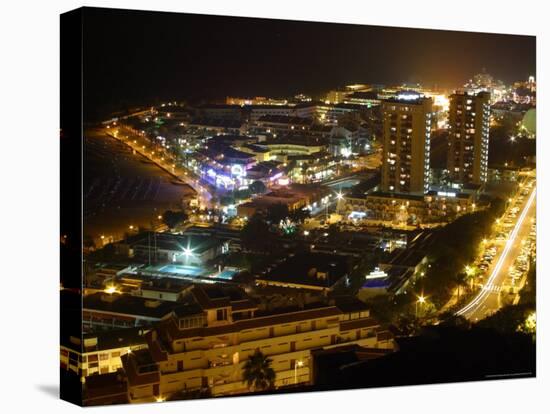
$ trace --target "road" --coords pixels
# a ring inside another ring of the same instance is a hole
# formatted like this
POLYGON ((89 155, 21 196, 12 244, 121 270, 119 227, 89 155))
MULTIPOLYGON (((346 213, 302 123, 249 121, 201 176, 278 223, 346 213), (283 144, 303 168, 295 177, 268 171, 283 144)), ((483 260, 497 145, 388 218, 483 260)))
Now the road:
POLYGON ((518 216, 510 235, 503 248, 495 257, 492 264, 487 273, 489 277, 480 291, 471 301, 455 314, 461 316, 472 321, 478 321, 493 313, 501 307, 500 293, 510 267, 514 261, 520 254, 522 246, 521 241, 529 235, 532 220, 535 216, 536 212, 536 187, 534 184, 532 189, 521 204, 514 204, 521 208, 518 216))
POLYGON ((163 169, 191 187, 196 191, 200 207, 212 208, 212 196, 209 191, 208 184, 203 183, 200 178, 195 176, 193 172, 187 170, 180 165, 178 166, 170 156, 166 154, 156 154, 151 150, 151 146, 149 141, 143 137, 133 133, 126 129, 122 131, 112 131, 105 129, 106 134, 115 138, 124 143, 134 150, 152 161, 163 169))

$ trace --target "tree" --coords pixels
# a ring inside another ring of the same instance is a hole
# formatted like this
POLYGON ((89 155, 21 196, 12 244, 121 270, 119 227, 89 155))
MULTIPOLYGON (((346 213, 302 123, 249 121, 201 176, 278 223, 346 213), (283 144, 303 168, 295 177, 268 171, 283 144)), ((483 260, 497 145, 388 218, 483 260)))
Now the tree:
POLYGON ((305 220, 306 219, 310 217, 310 212, 308 209, 302 208, 304 209, 300 208, 292 211, 289 216, 290 216, 291 220, 295 222, 300 223, 304 222, 305 220))
POLYGON ((277 203, 272 205, 268 207, 266 217, 267 221, 273 224, 278 225, 282 220, 286 219, 289 215, 289 210, 287 205, 281 203, 277 203))
POLYGON ((187 219, 187 215, 185 212, 181 211, 175 211, 167 210, 162 216, 162 220, 164 224, 165 224, 171 229, 182 223, 187 219))
POLYGON ((220 197, 220 204, 223 206, 228 206, 232 204, 235 204, 235 197, 232 195, 225 195, 220 197))
POLYGON ((457 290, 457 304, 460 300, 461 287, 465 287, 468 285, 466 279, 466 274, 462 273, 457 273, 452 276, 452 280, 454 285, 457 290))
POLYGON ((429 257, 430 263, 426 272, 426 276, 423 280, 424 288, 429 291, 432 301, 437 307, 441 307, 449 300, 452 289, 456 284, 455 274, 463 272, 465 263, 473 263, 478 253, 478 247, 483 238, 489 235, 496 218, 502 210, 503 206, 500 199, 494 199, 488 209, 464 215, 445 226, 435 231, 435 239, 430 249, 429 257))
POLYGON ((250 184, 249 189, 250 190, 252 194, 260 194, 265 193, 266 189, 266 188, 265 184, 261 181, 259 181, 257 180, 250 184))
POLYGON ((271 243, 274 238, 272 233, 270 231, 270 227, 264 219, 258 215, 253 215, 248 221, 241 231, 241 242, 246 249, 253 251, 268 252, 273 248, 271 243))
POLYGON ((243 380, 247 385, 249 389, 253 389, 255 391, 266 391, 274 388, 275 384, 275 372, 271 366, 272 360, 268 358, 258 349, 256 349, 253 355, 248 359, 243 368, 243 380))

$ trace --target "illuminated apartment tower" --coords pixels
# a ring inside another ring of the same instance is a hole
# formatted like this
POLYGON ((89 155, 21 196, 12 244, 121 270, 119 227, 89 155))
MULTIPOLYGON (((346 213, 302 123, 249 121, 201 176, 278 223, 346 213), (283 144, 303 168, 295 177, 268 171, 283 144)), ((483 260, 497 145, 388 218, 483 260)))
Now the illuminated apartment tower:
POLYGON ((425 194, 429 188, 430 134, 432 122, 432 98, 426 98, 416 93, 403 93, 394 98, 383 101, 383 157, 381 187, 382 191, 409 194, 425 194))
POLYGON ((449 122, 450 129, 449 134, 449 150, 447 160, 447 166, 451 178, 454 182, 464 184, 481 184, 487 181, 487 171, 489 136, 490 108, 490 93, 484 92, 460 91, 450 96, 449 122))

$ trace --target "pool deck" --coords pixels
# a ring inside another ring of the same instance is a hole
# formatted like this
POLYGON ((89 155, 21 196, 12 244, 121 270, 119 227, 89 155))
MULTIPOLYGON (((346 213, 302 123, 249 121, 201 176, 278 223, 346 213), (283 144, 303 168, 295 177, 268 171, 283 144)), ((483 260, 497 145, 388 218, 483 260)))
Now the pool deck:
POLYGON ((209 271, 202 267, 185 265, 169 264, 163 264, 161 265, 149 266, 139 270, 139 273, 147 276, 156 277, 167 277, 192 281, 201 283, 230 282, 235 274, 239 273, 241 269, 231 267, 225 269, 220 272, 216 271, 209 271))

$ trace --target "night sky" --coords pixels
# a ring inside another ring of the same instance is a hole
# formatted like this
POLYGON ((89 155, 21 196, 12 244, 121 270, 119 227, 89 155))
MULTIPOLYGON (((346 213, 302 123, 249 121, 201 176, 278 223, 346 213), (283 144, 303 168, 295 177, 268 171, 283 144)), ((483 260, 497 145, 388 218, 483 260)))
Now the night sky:
POLYGON ((148 103, 164 99, 203 99, 222 98, 228 95, 245 96, 283 96, 303 92, 316 95, 332 88, 351 83, 383 83, 419 82, 426 86, 457 87, 483 69, 506 82, 525 79, 530 75, 535 75, 535 37, 351 25, 167 13, 144 12, 86 8, 84 15, 84 55, 85 111, 89 119, 126 105, 148 103))

